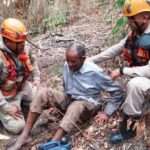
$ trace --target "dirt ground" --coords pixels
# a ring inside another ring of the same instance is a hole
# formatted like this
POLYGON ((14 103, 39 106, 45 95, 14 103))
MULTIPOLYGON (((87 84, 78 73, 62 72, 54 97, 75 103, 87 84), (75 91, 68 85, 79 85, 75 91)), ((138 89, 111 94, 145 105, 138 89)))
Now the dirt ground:
MULTIPOLYGON (((97 54, 103 50, 115 41, 111 33, 112 25, 107 19, 103 17, 99 14, 90 14, 89 16, 85 16, 79 20, 70 25, 66 25, 66 26, 53 32, 48 32, 31 40, 41 49, 38 49, 31 45, 26 46, 31 49, 36 56, 37 60, 38 60, 41 73, 42 84, 61 90, 62 88, 62 83, 61 79, 62 73, 62 67, 65 59, 64 56, 65 49, 71 42, 75 41, 79 41, 85 44, 87 48, 87 55, 89 56, 97 54)), ((115 146, 109 144, 109 136, 112 129, 117 128, 120 118, 118 113, 110 118, 108 124, 101 126, 97 124, 93 118, 90 120, 82 127, 80 132, 78 131, 74 132, 71 136, 72 142, 72 150, 146 150, 143 139, 138 140, 133 139, 122 144, 115 146), (84 132, 85 136, 82 136, 84 132)), ((38 125, 33 129, 32 136, 32 140, 20 150, 35 150, 38 144, 43 142, 47 140, 55 131, 58 125, 59 119, 55 117, 50 116, 45 112, 38 125)), ((101 65, 102 67, 107 68, 115 68, 120 61, 118 58, 101 65)), ((5 145, 9 142, 4 140, 0 142, 0 150, 4 150, 5 145)), ((3 133, 15 138, 15 136, 8 134, 1 125, 1 129, 0 133, 3 133)))

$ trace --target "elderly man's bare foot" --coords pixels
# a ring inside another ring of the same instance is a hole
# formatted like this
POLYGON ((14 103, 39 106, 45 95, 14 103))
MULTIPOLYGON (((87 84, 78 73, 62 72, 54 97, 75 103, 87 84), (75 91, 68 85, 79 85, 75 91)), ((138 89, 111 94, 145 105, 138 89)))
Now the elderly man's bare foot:
POLYGON ((31 141, 31 137, 30 139, 26 134, 24 136, 23 134, 21 135, 17 138, 16 142, 11 145, 10 145, 5 149, 8 150, 21 150, 21 148, 22 146, 30 141, 31 141))

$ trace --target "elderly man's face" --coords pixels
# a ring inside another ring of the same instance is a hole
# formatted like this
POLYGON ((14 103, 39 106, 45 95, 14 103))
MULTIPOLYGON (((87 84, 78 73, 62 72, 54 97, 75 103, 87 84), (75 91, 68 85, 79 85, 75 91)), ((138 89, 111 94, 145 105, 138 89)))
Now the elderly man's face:
POLYGON ((148 27, 150 19, 150 13, 148 12, 142 12, 144 13, 140 13, 132 17, 128 17, 128 21, 129 25, 130 26, 132 30, 140 32, 144 32, 147 27, 148 27))
POLYGON ((68 64, 70 70, 74 72, 79 70, 83 64, 85 59, 85 57, 83 57, 79 56, 77 51, 75 50, 74 50, 70 49, 72 50, 67 50, 66 55, 66 60, 68 64))

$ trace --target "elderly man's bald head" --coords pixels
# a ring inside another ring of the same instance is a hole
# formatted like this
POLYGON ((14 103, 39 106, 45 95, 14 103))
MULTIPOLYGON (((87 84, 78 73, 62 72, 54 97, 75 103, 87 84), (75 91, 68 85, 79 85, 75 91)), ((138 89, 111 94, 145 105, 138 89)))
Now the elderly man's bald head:
POLYGON ((66 58, 68 65, 70 69, 70 70, 75 71, 79 70, 83 64, 85 59, 86 52, 85 51, 85 46, 81 44, 77 43, 73 43, 75 44, 72 44, 67 48, 66 53, 66 58))
POLYGON ((70 51, 73 53, 77 53, 79 56, 80 57, 85 57, 86 53, 86 49, 84 45, 79 43, 72 43, 72 45, 71 43, 67 49, 67 52, 70 51))

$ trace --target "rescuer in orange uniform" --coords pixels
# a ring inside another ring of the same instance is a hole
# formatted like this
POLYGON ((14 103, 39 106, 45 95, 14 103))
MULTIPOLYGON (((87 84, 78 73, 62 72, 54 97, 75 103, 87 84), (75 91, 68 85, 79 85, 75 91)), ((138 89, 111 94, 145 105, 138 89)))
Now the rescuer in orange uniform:
POLYGON ((1 34, 0 47, 0 120, 5 128, 10 132, 17 134, 18 133, 22 130, 25 124, 24 116, 28 115, 27 114, 23 114, 21 110, 21 104, 25 104, 29 105, 30 101, 32 100, 33 92, 32 93, 33 85, 38 85, 40 82, 40 73, 37 65, 35 62, 33 57, 31 57, 30 53, 31 52, 24 49, 27 36, 27 33, 25 25, 20 21, 18 19, 12 18, 8 18, 3 21, 1 25, 1 29, 0 34, 1 34), (28 80, 29 76, 30 76, 33 75, 33 84, 29 81, 28 80))

